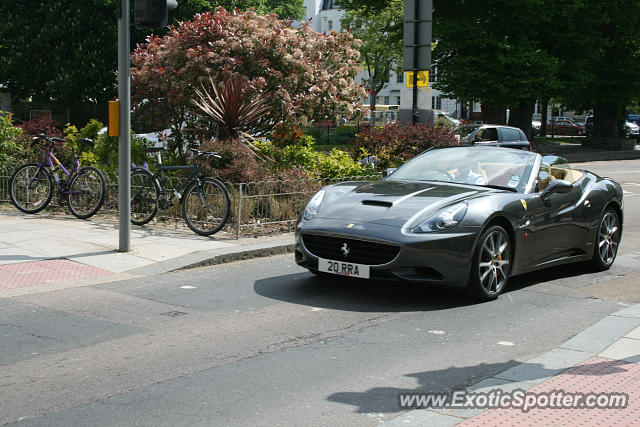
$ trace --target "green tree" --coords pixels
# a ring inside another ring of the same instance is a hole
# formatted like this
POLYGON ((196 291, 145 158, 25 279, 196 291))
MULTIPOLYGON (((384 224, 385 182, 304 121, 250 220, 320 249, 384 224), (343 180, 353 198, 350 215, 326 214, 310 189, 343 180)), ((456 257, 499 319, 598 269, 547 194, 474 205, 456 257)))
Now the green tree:
POLYGON ((540 33, 545 30, 541 17, 548 16, 550 5, 547 0, 527 0, 516 2, 505 0, 434 0, 434 38, 437 42, 433 57, 438 73, 438 82, 435 86, 449 96, 482 103, 483 120, 489 122, 504 123, 506 106, 511 108, 512 122, 526 131, 530 130, 534 103, 540 94, 553 89, 559 61, 540 47, 540 33))
POLYGON ((214 10, 218 7, 222 7, 229 11, 238 10, 246 11, 252 8, 260 15, 275 13, 282 19, 302 19, 304 16, 304 0, 187 0, 180 1, 174 15, 172 12, 171 22, 176 23, 182 20, 191 20, 194 14, 214 10))
POLYGON ((594 136, 605 137, 621 137, 626 108, 640 97, 640 0, 592 0, 588 2, 579 2, 574 15, 570 17, 568 24, 577 35, 576 42, 561 53, 566 65, 565 69, 571 71, 571 75, 562 76, 567 90, 558 98, 571 107, 588 110, 592 108, 594 113, 594 136))
MULTIPOLYGON (((0 15, 4 21, 0 28, 0 83, 8 87, 14 99, 25 99, 31 97, 36 101, 57 103, 66 109, 85 102, 103 103, 117 95, 117 39, 116 0, 0 0, 0 15)), ((189 20, 196 13, 210 11, 221 5, 230 9, 247 9, 253 6, 261 14, 274 12, 285 18, 300 18, 303 14, 303 0, 180 0, 177 10, 170 13, 170 22, 176 24, 181 20, 189 20)), ((152 33, 164 34, 167 30, 134 30, 131 35, 132 48, 152 33)))
POLYGON ((91 100, 102 103, 113 96, 117 58, 117 39, 114 0, 69 0, 63 1, 25 0, 18 1, 0 0, 0 13, 4 22, 0 27, 0 81, 8 87, 14 97, 26 98, 32 96, 37 100, 54 100, 62 104, 71 105, 91 100))
POLYGON ((358 11, 364 14, 376 14, 381 12, 388 7, 389 1, 387 0, 336 0, 336 5, 342 9, 349 11, 358 11))
POLYGON ((393 0, 386 2, 387 7, 376 12, 366 13, 352 10, 347 11, 342 21, 343 28, 348 28, 355 37, 361 40, 363 44, 359 47, 360 57, 360 62, 368 75, 368 85, 371 92, 371 105, 375 106, 375 98, 389 80, 392 71, 401 72, 403 49, 402 31, 403 23, 403 0, 393 0))

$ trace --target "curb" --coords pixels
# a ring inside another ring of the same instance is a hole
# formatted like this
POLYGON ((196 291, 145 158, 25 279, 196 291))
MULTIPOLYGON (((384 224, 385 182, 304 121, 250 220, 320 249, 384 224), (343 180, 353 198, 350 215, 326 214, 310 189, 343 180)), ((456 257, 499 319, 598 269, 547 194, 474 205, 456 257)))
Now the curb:
POLYGON ((282 245, 259 249, 248 250, 218 255, 195 263, 183 266, 171 271, 177 271, 181 270, 228 263, 238 261, 283 254, 292 253, 295 251, 295 244, 285 244, 287 245, 282 245))
MULTIPOLYGON (((615 355, 620 352, 615 345, 634 329, 640 327, 640 304, 635 304, 611 314, 571 338, 558 347, 520 364, 492 376, 464 389, 465 392, 485 392, 495 389, 500 389, 508 392, 516 389, 527 390, 532 388, 584 361, 600 354, 604 357, 629 363, 640 363, 640 355, 623 357, 615 355)), ((444 427, 455 426, 487 411, 483 409, 425 409, 413 409, 382 424, 388 427, 419 425, 440 426, 444 427)))
POLYGON ((137 276, 143 276, 152 275, 195 268, 216 265, 238 261, 284 254, 295 252, 295 244, 292 236, 279 237, 276 242, 267 242, 196 252, 150 265, 129 270, 126 273, 137 276))

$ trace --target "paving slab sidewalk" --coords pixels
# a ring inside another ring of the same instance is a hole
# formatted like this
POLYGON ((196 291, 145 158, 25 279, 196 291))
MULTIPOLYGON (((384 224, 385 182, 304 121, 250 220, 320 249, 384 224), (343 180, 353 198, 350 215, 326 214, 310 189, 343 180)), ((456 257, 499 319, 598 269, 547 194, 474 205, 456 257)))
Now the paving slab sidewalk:
POLYGON ((117 220, 98 218, 83 220, 61 215, 26 215, 10 212, 0 212, 0 296, 11 296, 27 292, 27 288, 45 284, 49 290, 63 282, 68 286, 116 280, 161 273, 186 268, 289 252, 294 250, 294 234, 288 233, 265 237, 236 238, 222 234, 206 237, 189 232, 156 225, 141 227, 131 226, 130 252, 118 252, 119 233, 117 220))
POLYGON ((640 425, 640 304, 636 304, 610 315, 576 335, 557 348, 488 378, 464 390, 471 393, 510 393, 515 390, 548 397, 553 393, 579 393, 599 396, 604 394, 623 393, 627 395, 626 408, 564 408, 540 407, 527 410, 520 408, 492 408, 488 409, 440 407, 436 408, 414 409, 385 423, 387 427, 410 426, 498 426, 513 425, 534 426, 567 425, 610 425, 631 426, 640 425))

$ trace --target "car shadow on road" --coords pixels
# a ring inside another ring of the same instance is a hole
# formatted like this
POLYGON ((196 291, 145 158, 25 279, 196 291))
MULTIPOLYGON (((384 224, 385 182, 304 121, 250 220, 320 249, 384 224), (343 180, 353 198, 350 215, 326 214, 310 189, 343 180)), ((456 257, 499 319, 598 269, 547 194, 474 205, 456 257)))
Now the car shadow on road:
POLYGON ((475 304, 476 302, 462 293, 436 286, 424 285, 402 282, 382 281, 335 277, 317 277, 310 273, 303 272, 284 276, 278 276, 257 280, 254 284, 254 290, 258 295, 277 300, 320 308, 361 312, 400 312, 441 310, 475 304))
POLYGON ((579 287, 590 283, 599 275, 607 275, 612 273, 608 271, 597 273, 586 263, 577 263, 558 266, 545 269, 512 277, 509 280, 508 286, 505 292, 511 292, 523 289, 536 284, 552 282, 558 280, 568 279, 564 285, 570 287, 579 287))
MULTIPOLYGON (((530 388, 555 376, 593 376, 602 377, 627 372, 620 367, 629 363, 618 360, 593 360, 570 368, 566 370, 558 369, 551 369, 539 363, 521 362, 514 360, 500 363, 482 363, 473 366, 459 367, 413 373, 404 376, 414 378, 418 385, 416 388, 376 387, 362 392, 354 391, 333 393, 327 397, 328 401, 355 406, 354 413, 392 413, 409 410, 414 408, 401 408, 399 404, 399 394, 404 393, 451 393, 458 390, 466 390, 476 392, 482 391, 487 392, 498 389, 506 393, 510 392, 516 389, 530 388), (486 379, 490 380, 478 385, 474 386, 486 379)), ((570 392, 577 392, 582 390, 564 390, 570 392)), ((451 409, 442 408, 445 413, 451 409)))

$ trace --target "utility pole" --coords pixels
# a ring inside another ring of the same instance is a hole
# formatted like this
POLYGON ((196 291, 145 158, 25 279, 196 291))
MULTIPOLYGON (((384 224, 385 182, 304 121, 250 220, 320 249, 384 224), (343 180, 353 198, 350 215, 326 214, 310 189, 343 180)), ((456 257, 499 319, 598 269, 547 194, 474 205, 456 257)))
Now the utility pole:
POLYGON ((432 15, 433 0, 404 0, 404 59, 405 85, 401 91, 401 104, 399 114, 399 120, 408 123, 421 123, 426 124, 433 121, 433 112, 431 108, 431 90, 428 86, 431 63, 432 15))
POLYGON ((131 213, 130 198, 131 136, 130 105, 130 0, 120 0, 120 5, 118 15, 118 88, 120 125, 119 132, 119 185, 118 189, 119 195, 119 252, 128 252, 130 248, 130 217, 131 213))

